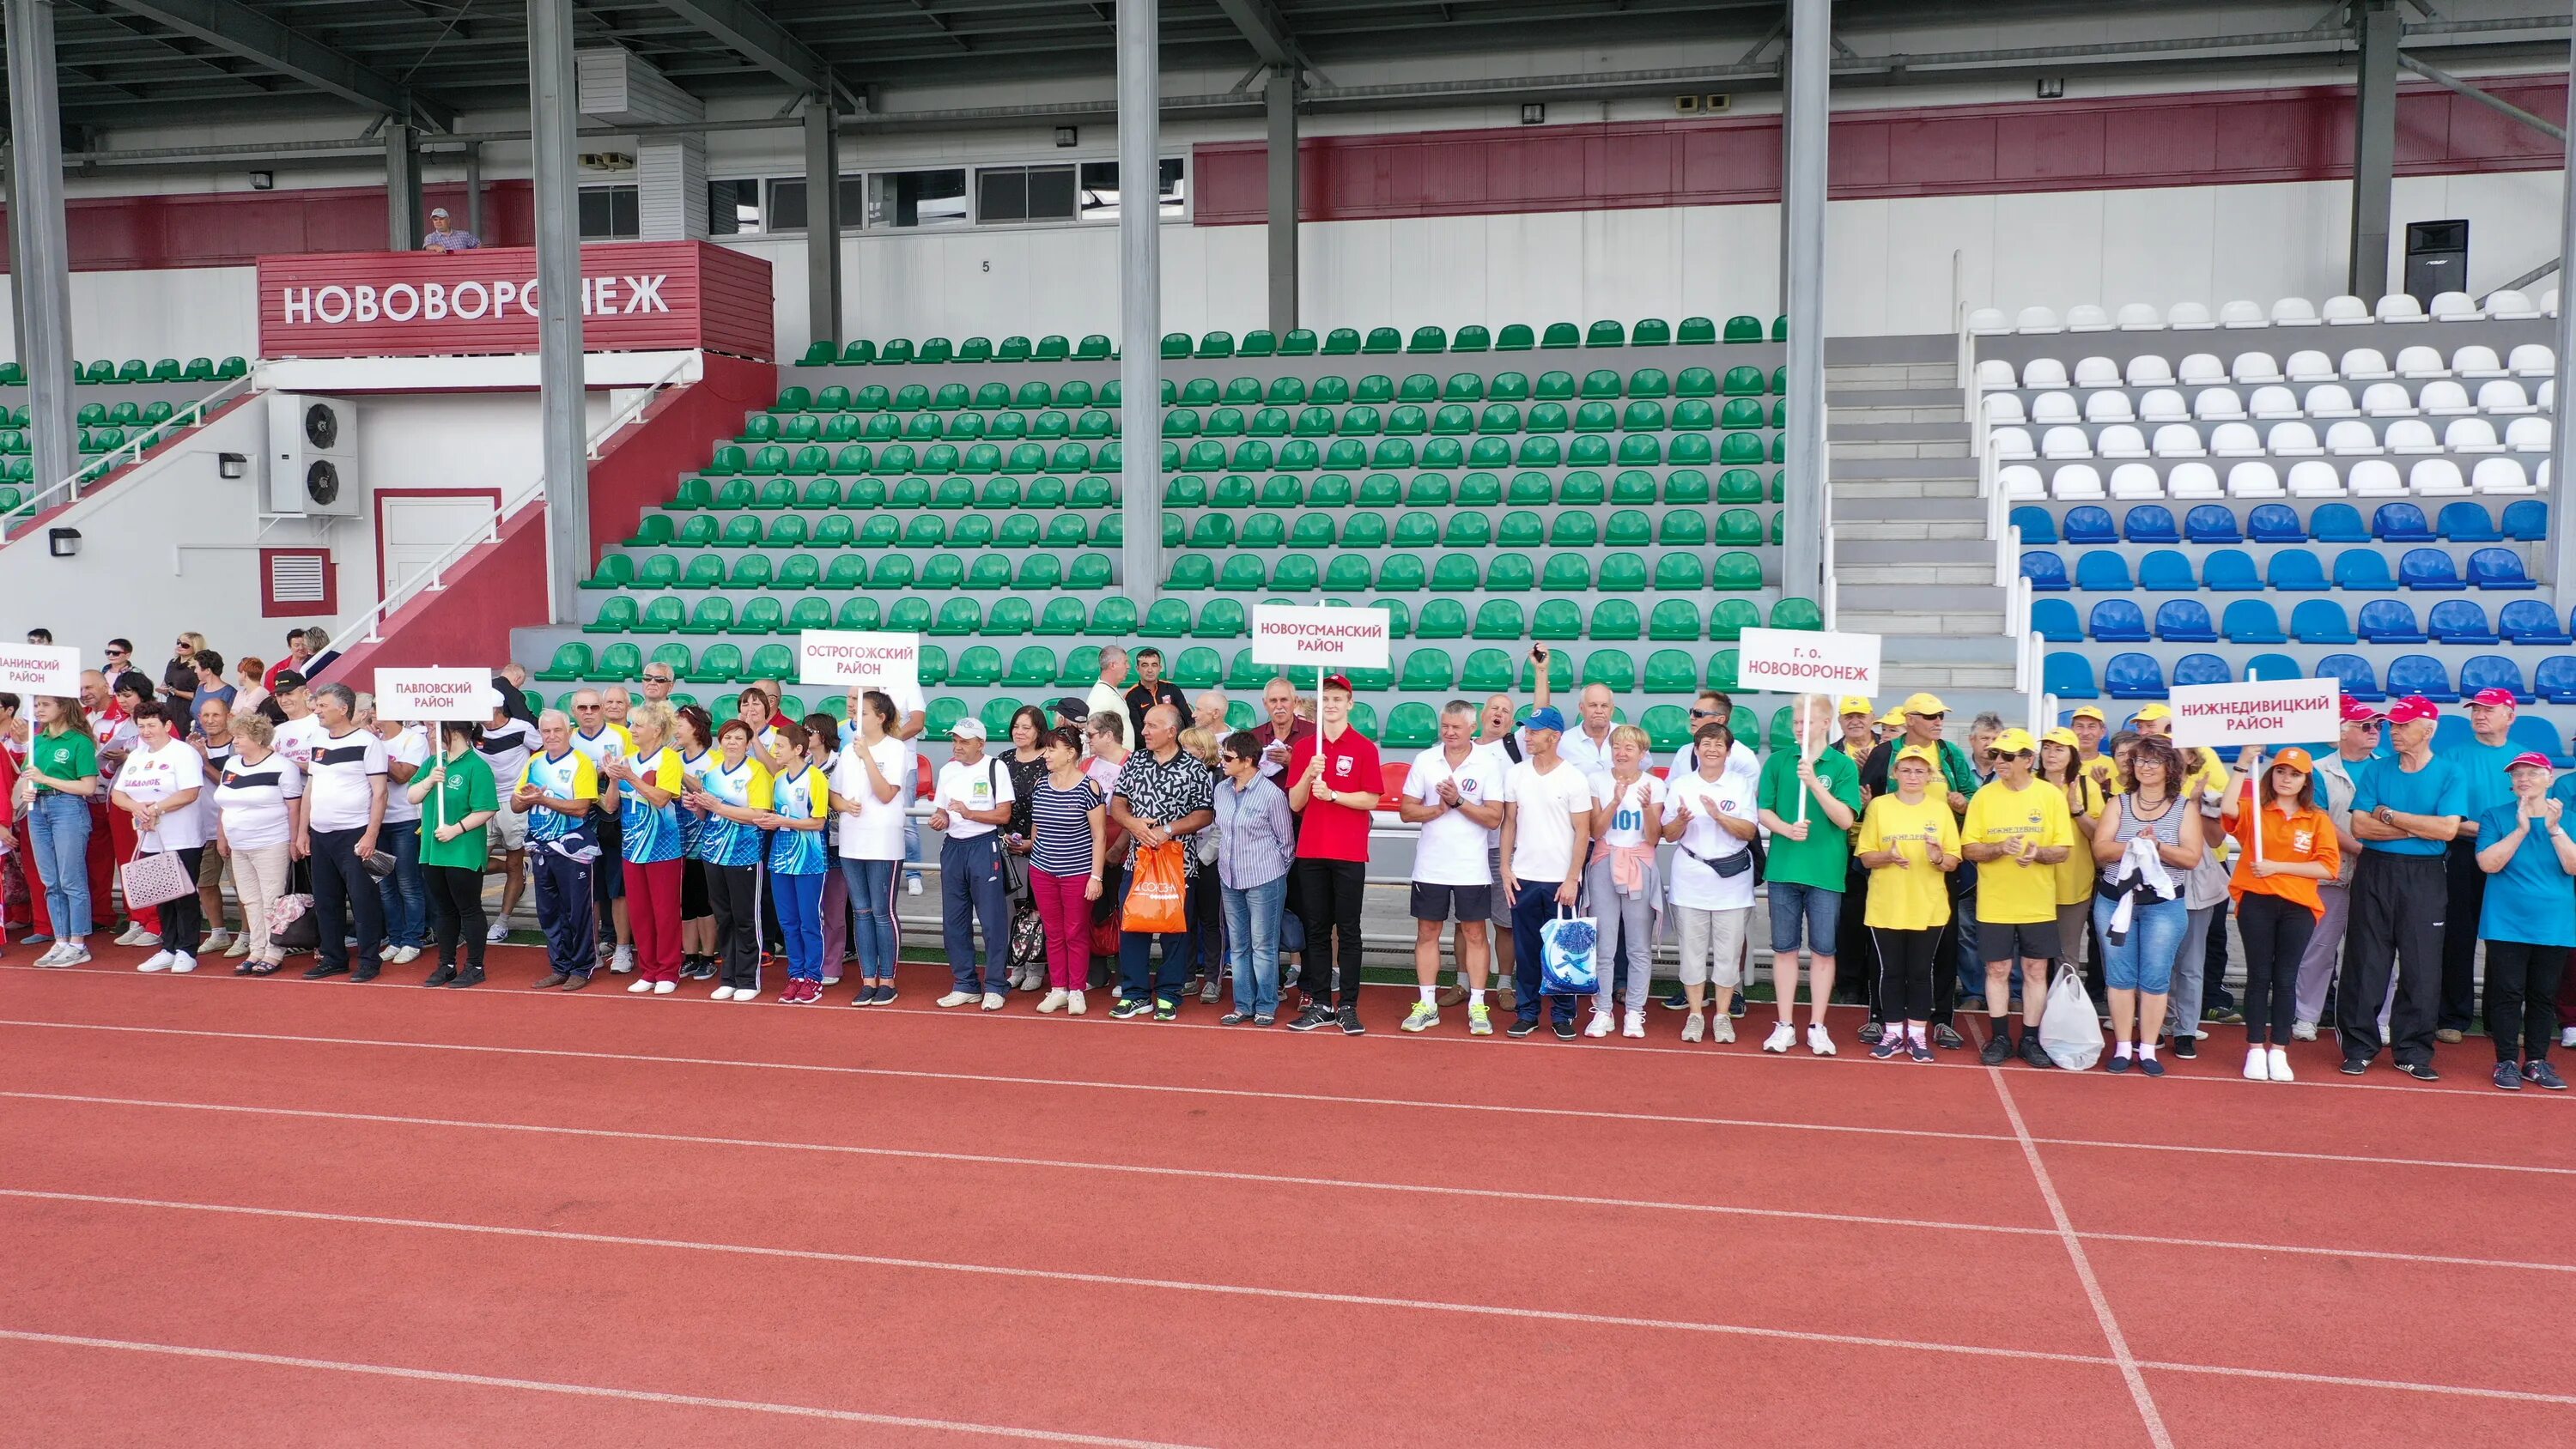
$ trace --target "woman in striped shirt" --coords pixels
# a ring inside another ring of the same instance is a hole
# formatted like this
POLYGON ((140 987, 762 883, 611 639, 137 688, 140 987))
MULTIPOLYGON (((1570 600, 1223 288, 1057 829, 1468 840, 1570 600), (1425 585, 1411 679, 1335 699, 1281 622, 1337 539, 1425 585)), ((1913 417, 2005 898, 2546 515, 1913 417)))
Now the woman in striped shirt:
POLYGON ((714 1000, 755 1000, 759 994, 760 865, 764 848, 760 820, 772 803, 772 780, 766 767, 750 755, 753 731, 738 717, 720 730, 718 756, 688 782, 683 804, 700 819, 697 852, 706 869, 716 927, 716 947, 721 969, 720 983, 710 994, 714 1000))
POLYGON ((1041 749, 1047 768, 1030 793, 1029 804, 1033 833, 1031 887, 1045 929, 1050 989, 1037 1010, 1084 1014, 1091 934, 1090 904, 1102 897, 1106 826, 1105 799, 1084 769, 1080 736, 1071 728, 1056 728, 1041 736, 1041 749))

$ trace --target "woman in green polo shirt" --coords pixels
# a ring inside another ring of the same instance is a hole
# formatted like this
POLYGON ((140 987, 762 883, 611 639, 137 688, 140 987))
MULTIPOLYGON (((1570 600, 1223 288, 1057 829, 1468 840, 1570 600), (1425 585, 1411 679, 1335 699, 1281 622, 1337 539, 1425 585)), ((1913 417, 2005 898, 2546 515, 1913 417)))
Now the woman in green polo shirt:
POLYGON ((440 725, 441 753, 431 768, 417 774, 409 787, 410 798, 421 805, 420 860, 429 897, 438 964, 422 985, 471 987, 485 980, 486 919, 481 897, 488 854, 488 823, 498 809, 497 784, 480 750, 481 726, 473 721, 451 720, 440 725), (460 971, 457 958, 461 940, 466 963, 460 971))
POLYGON ((86 857, 92 820, 88 801, 101 790, 97 748, 78 699, 46 696, 36 699, 35 729, 17 791, 29 811, 31 842, 57 942, 34 963, 41 967, 73 967, 92 960, 84 941, 92 925, 93 903, 88 884, 86 857))

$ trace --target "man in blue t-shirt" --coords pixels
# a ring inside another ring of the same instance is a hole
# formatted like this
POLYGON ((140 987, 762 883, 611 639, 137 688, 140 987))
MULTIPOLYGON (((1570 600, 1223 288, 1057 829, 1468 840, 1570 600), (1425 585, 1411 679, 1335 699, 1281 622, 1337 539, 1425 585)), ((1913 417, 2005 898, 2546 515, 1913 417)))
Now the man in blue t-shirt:
POLYGON ((2443 754, 2459 774, 2465 794, 2460 830, 2447 849, 2448 903, 2444 917, 2454 925, 2446 935, 2443 951, 2443 975, 2436 1022, 2437 1040, 2448 1045, 2460 1042, 2477 1014, 2476 968, 2479 938, 2470 927, 2481 918, 2488 876, 2478 865, 2477 852, 2487 841, 2480 836, 2480 818, 2515 798, 2508 774, 2508 763, 2524 750, 2507 740, 2518 710, 2512 691, 2491 687, 2478 692, 2467 701, 2466 710, 2474 738, 2444 747, 2443 754))
MULTIPOLYGON (((2387 715, 2395 756, 2372 767, 2357 782, 2351 817, 2352 831, 2365 847, 2351 886, 2348 926, 2337 1012, 2345 1075, 2360 1075, 2383 1046, 2377 1017, 2394 967, 2399 982, 2390 1018, 2389 1042, 2400 1070, 2423 1081, 2438 1079, 2433 1065, 2448 896, 2446 855, 2467 810, 2468 789, 2455 762, 2431 751, 2439 709, 2419 695, 2393 703, 2387 715)), ((2458 930, 2474 934, 2474 922, 2461 920, 2458 930)))

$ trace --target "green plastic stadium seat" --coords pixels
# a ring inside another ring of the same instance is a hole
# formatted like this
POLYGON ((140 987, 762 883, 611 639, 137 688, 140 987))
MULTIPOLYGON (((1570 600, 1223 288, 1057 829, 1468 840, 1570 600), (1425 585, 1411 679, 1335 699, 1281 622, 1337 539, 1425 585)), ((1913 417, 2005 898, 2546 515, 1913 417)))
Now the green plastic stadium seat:
POLYGON ((1535 570, 1528 555, 1514 552, 1498 554, 1487 569, 1486 589, 1498 592, 1527 592, 1535 586, 1535 570))
POLYGON ((1491 648, 1473 650, 1466 657, 1460 669, 1458 685, 1461 690, 1472 693, 1486 693, 1511 690, 1514 686, 1514 672, 1511 660, 1503 650, 1491 648))
MULTIPOLYGON (((1540 585, 1549 592, 1579 592, 1591 589, 1593 582, 1589 560, 1579 554, 1559 553, 1549 557, 1540 585)), ((1613 582, 1609 562, 1605 560, 1602 587, 1607 588, 1622 586, 1613 582)))
POLYGON ((533 677, 543 682, 582 682, 593 678, 595 665, 592 647, 586 643, 574 641, 559 645, 550 663, 533 677))
POLYGON ((1198 620, 1188 631, 1193 638, 1242 638, 1249 632, 1245 610, 1239 600, 1217 599, 1209 602, 1200 612, 1198 620))
POLYGON ((1627 693, 1637 688, 1637 673, 1634 661, 1624 649, 1597 649, 1585 657, 1582 681, 1585 686, 1599 684, 1607 686, 1615 693, 1627 693))
POLYGON ((1436 598, 1425 602, 1413 630, 1414 637, 1424 639, 1452 639, 1465 637, 1469 628, 1464 605, 1457 600, 1448 598, 1436 598))
POLYGON ((634 597, 620 594, 604 600, 600 611, 593 621, 583 626, 585 633, 614 634, 635 631, 639 618, 638 604, 634 597))
POLYGON ((1426 586, 1422 556, 1416 553, 1400 553, 1386 557, 1380 567, 1376 586, 1381 592, 1394 593, 1422 592, 1426 586))
POLYGON ((1033 632, 1042 636, 1072 636, 1081 634, 1087 621, 1087 609, 1081 600, 1068 597, 1060 597, 1050 600, 1034 626, 1033 632))
POLYGON ((1770 628, 1821 631, 1824 626, 1820 608, 1814 600, 1794 596, 1781 599, 1773 608, 1769 624, 1770 628))
POLYGON ((1751 553, 1737 551, 1720 554, 1706 586, 1718 590, 1759 590, 1763 585, 1760 560, 1751 553))
POLYGON ((1583 336, 1576 324, 1569 322, 1550 323, 1541 335, 1538 345, 1543 349, 1570 349, 1583 345, 1583 336))
MULTIPOLYGON (((1416 700, 1395 705, 1385 719, 1383 745, 1389 749, 1427 748, 1438 741, 1438 718, 1430 705, 1416 700)), ((1401 688, 1423 692, 1433 692, 1448 689, 1447 683, 1416 685, 1409 682, 1415 677, 1415 655, 1408 655, 1406 661, 1406 682, 1401 688)), ((1444 656, 1439 673, 1448 675, 1444 656)))
POLYGON ((1394 327, 1377 327, 1368 332, 1360 350, 1366 354, 1374 355, 1396 353, 1403 349, 1403 335, 1394 327))

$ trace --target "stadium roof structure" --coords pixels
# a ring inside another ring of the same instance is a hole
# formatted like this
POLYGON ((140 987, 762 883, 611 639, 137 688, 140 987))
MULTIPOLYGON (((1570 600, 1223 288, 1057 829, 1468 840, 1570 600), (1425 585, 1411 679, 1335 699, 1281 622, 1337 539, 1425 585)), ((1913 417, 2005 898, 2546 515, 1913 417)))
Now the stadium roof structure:
MULTIPOLYGON (((352 112, 406 119, 429 132, 452 130, 459 112, 525 107, 527 36, 524 8, 510 0, 61 0, 56 17, 62 109, 67 124, 100 127, 352 112)), ((695 96, 831 94, 846 116, 886 89, 1040 79, 1102 79, 1114 72, 1115 0, 575 0, 577 44, 622 44, 695 96)), ((1720 59, 1692 76, 1749 91, 1776 87, 1787 0, 1163 0, 1160 25, 1165 69, 1295 67, 1321 79, 1338 63, 1411 56, 1539 52, 1692 39, 1719 43, 1720 59)), ((2079 74, 2089 69, 2220 68, 2349 57, 2357 44, 2347 19, 2331 12, 2313 27, 2211 33, 2205 0, 1839 0, 1834 84, 1899 84, 1978 74, 2079 74), (2140 39, 1907 54, 1876 44, 1871 30, 2080 19, 2111 20, 2140 39)), ((2409 49, 2507 59, 2514 48, 2563 47, 2566 21, 2546 0, 2508 0, 2521 15, 2409 13, 2409 49)), ((1637 78, 1646 91, 1682 78, 1678 72, 1637 78)), ((1409 99, 1393 86, 1368 88, 1394 104, 1409 99)))

